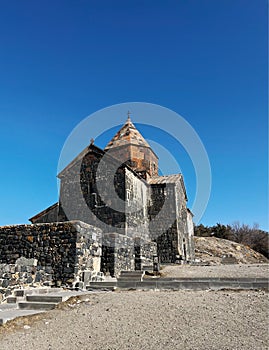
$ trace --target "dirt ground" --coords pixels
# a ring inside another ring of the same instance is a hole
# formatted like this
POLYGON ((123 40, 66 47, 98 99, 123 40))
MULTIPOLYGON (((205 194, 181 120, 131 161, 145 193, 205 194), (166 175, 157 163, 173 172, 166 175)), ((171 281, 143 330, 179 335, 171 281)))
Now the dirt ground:
MULTIPOLYGON (((91 293, 78 299, 73 299, 59 305, 57 309, 43 314, 15 320, 0 328, 0 350, 34 349, 43 350, 74 349, 101 350, 150 349, 219 350, 269 350, 269 304, 268 293, 261 291, 127 291, 125 292, 101 292, 91 293)), ((259 277, 268 278, 269 264, 253 265, 237 265, 201 266, 177 265, 163 266, 161 271, 163 277, 259 277)))
POLYGON ((24 322, 18 320, 9 325, 0 328, 0 350, 25 349, 29 350, 62 349, 112 350, 139 349, 156 350, 160 349, 209 350, 254 350, 267 350, 269 346, 268 328, 269 324, 268 319, 269 302, 267 293, 259 291, 130 291, 122 292, 92 293, 84 297, 84 301, 73 304, 70 301, 56 309, 24 322))

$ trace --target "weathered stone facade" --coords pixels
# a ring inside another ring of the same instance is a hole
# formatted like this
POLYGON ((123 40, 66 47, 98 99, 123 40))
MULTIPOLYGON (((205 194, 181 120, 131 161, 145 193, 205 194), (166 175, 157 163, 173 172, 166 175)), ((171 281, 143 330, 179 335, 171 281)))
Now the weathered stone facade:
POLYGON ((187 197, 182 174, 163 176, 158 176, 158 158, 128 117, 126 123, 107 145, 104 151, 92 144, 82 151, 80 155, 71 162, 59 175, 61 182, 61 187, 57 218, 55 216, 55 206, 50 208, 31 219, 32 223, 47 220, 50 214, 56 221, 75 220, 80 220, 100 228, 105 233, 114 232, 134 238, 138 237, 156 242, 158 252, 161 262, 175 262, 179 260, 189 261, 194 259, 193 227, 192 214, 187 208, 187 197), (113 185, 117 196, 109 196, 110 190, 113 185), (99 193, 98 183, 102 185, 102 194, 99 193), (114 177, 113 184, 106 180, 114 177), (130 210, 131 205, 138 208, 135 210, 130 210), (103 171, 97 171, 101 167, 103 171), (120 209, 115 210, 115 206, 120 209))
POLYGON ((0 229, 0 264, 15 264, 17 258, 36 259, 37 263, 35 270, 40 272, 38 279, 45 277, 55 284, 83 281, 86 276, 102 271, 105 275, 118 276, 121 270, 137 270, 153 265, 153 257, 157 255, 162 263, 174 263, 180 261, 190 261, 194 259, 193 225, 191 212, 187 208, 187 197, 182 174, 158 176, 158 158, 128 117, 125 124, 103 150, 92 143, 81 152, 58 176, 61 182, 59 202, 46 209, 30 219, 33 225, 6 226, 0 229))
POLYGON ((113 277, 117 276, 119 271, 126 270, 135 270, 134 260, 135 256, 134 245, 133 239, 127 236, 116 233, 108 233, 103 235, 103 247, 102 264, 101 269, 105 274, 109 274, 113 277))

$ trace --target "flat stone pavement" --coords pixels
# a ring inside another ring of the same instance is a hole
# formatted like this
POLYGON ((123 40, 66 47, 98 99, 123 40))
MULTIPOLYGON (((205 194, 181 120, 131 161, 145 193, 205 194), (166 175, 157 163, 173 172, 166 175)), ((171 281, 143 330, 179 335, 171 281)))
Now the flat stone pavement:
POLYGON ((26 319, 23 324, 21 320, 12 321, 12 325, 3 326, 0 330, 0 346, 1 350, 25 349, 30 350, 82 349, 93 350, 123 350, 127 349, 138 350, 144 349, 151 350, 169 350, 173 349, 196 350, 268 350, 269 343, 268 328, 268 314, 269 306, 268 293, 259 291, 138 291, 92 293, 84 297, 87 301, 72 305, 63 304, 62 308, 53 310, 40 315, 38 320, 31 322, 31 317, 26 319))

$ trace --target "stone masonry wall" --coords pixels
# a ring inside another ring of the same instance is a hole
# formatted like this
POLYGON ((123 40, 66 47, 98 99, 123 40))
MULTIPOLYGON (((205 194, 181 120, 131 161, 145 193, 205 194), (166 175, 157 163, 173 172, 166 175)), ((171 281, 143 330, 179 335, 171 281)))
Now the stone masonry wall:
POLYGON ((194 238, 194 233, 193 216, 192 214, 188 209, 187 214, 187 237, 188 243, 187 256, 187 260, 192 261, 195 259, 195 255, 194 238))
POLYGON ((157 243, 142 239, 142 238, 138 237, 134 239, 135 259, 135 270, 142 270, 144 266, 151 267, 153 268, 153 256, 157 255, 157 243))
POLYGON ((162 184, 160 185, 151 185, 151 204, 149 208, 149 213, 150 221, 149 226, 151 239, 157 243, 158 255, 162 263, 172 263, 176 261, 176 257, 179 253, 178 246, 178 235, 176 222, 177 218, 177 210, 175 198, 175 184, 162 184))
POLYGON ((152 150, 148 147, 137 145, 129 143, 127 145, 121 146, 109 149, 109 154, 120 161, 122 161, 132 168, 136 172, 146 171, 151 176, 158 176, 158 159, 152 150))
POLYGON ((8 279, 14 284, 14 279, 18 281, 22 278, 26 277, 26 282, 48 282, 52 285, 71 284, 75 281, 81 278, 83 271, 100 272, 100 265, 102 241, 102 232, 97 228, 79 221, 72 222, 52 223, 41 224, 8 226, 0 227, 0 263, 2 267, 8 273, 4 276, 2 283, 7 284, 8 279), (15 266, 20 258, 31 259, 35 262, 23 270, 16 270, 15 266), (32 275, 32 280, 27 274, 23 276, 24 272, 32 275), (11 268, 4 267, 7 263, 11 268))
POLYGON ((188 217, 187 200, 181 182, 177 182, 175 188, 177 208, 177 217, 178 239, 179 253, 183 259, 189 261, 193 260, 194 256, 193 233, 193 227, 192 216, 188 217))
POLYGON ((126 201, 125 207, 126 213, 126 235, 133 237, 140 237, 147 240, 149 239, 149 227, 147 208, 148 188, 147 184, 137 176, 131 171, 126 168, 125 171, 125 179, 126 201))
POLYGON ((98 166, 103 154, 90 148, 88 152, 81 161, 75 164, 61 175, 60 208, 59 209, 59 221, 72 220, 79 220, 95 226, 101 229, 105 232, 114 232, 125 233, 125 218, 124 207, 121 212, 113 209, 113 201, 104 202, 98 191, 97 182, 102 181, 102 190, 104 194, 109 193, 110 189, 109 185, 106 181, 107 178, 115 178, 115 190, 117 194, 114 200, 117 200, 118 196, 124 201, 125 199, 125 192, 124 169, 120 167, 115 174, 112 171, 111 166, 114 164, 108 162, 104 164, 105 170, 101 173, 97 173, 98 166))
POLYGON ((175 181, 177 182, 154 185, 151 185, 151 204, 149 208, 149 216, 150 220, 149 225, 151 239, 158 243, 158 254, 160 261, 164 263, 175 262, 179 259, 191 261, 194 257, 194 251, 192 223, 192 217, 188 217, 188 212, 186 204, 187 200, 183 185, 181 181, 175 181))
POLYGON ((104 274, 109 275, 113 277, 118 277, 121 270, 134 270, 134 259, 135 255, 134 250, 134 240, 126 235, 122 235, 117 233, 107 233, 103 235, 103 240, 101 266, 101 270, 104 274))

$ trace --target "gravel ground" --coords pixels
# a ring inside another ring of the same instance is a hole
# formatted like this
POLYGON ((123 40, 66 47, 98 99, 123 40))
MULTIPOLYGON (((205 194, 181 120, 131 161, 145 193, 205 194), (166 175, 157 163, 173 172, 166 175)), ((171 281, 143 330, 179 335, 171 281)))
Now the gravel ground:
POLYGON ((269 278, 269 264, 252 264, 244 265, 236 264, 234 265, 226 265, 204 266, 178 265, 171 265, 163 266, 161 272, 164 277, 223 277, 236 277, 234 278, 243 277, 256 277, 269 278))
POLYGON ((14 321, 11 325, 0 328, 0 350, 25 349, 30 350, 57 349, 118 350, 132 349, 159 350, 171 349, 198 350, 242 350, 267 350, 269 346, 268 327, 268 294, 260 291, 168 291, 130 291, 124 292, 92 293, 87 296, 88 300, 73 305, 66 303, 59 308, 37 317, 34 321, 29 318, 26 322, 31 326, 24 326, 20 320, 14 321))

